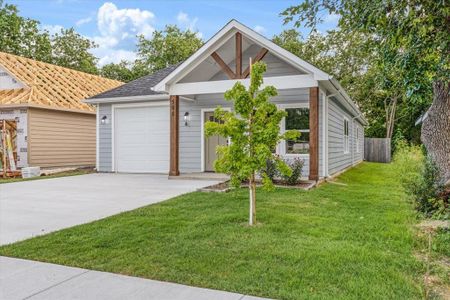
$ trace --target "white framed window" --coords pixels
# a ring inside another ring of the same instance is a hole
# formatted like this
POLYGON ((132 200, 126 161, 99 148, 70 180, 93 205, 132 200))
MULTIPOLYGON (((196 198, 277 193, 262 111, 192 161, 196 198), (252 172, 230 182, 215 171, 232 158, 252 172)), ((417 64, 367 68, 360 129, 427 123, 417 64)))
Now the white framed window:
POLYGON ((301 136, 294 140, 287 140, 280 143, 278 153, 282 155, 291 156, 309 156, 309 140, 310 136, 309 119, 309 108, 307 104, 303 105, 286 105, 279 107, 286 111, 287 115, 281 122, 281 130, 283 133, 289 130, 298 130, 301 136))
POLYGON ((343 120, 343 149, 345 154, 349 153, 349 122, 348 118, 344 117, 343 120))

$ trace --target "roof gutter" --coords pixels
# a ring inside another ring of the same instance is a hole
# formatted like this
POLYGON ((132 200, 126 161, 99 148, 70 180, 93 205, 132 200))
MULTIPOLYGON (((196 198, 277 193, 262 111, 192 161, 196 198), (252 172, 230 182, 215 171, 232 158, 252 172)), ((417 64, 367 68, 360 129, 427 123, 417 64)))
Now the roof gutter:
POLYGON ((348 107, 350 107, 353 111, 355 115, 354 119, 358 118, 364 125, 368 125, 367 121, 364 117, 362 113, 359 109, 351 100, 349 96, 341 86, 337 80, 331 76, 328 80, 342 97, 345 101, 348 107))
POLYGON ((123 102, 131 102, 146 101, 163 100, 167 100, 169 99, 169 95, 165 94, 158 94, 156 95, 132 96, 126 97, 121 97, 99 98, 92 98, 84 100, 82 101, 85 103, 93 104, 97 104, 123 102))

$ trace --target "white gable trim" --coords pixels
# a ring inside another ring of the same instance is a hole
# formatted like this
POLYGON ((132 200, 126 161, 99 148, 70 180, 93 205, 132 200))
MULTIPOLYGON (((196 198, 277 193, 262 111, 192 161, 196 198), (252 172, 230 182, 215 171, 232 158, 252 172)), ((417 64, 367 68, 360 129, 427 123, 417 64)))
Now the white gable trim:
POLYGON ((331 76, 286 50, 282 48, 258 33, 235 20, 232 20, 208 41, 196 52, 171 73, 165 78, 152 88, 153 90, 161 92, 168 92, 168 85, 175 83, 187 74, 215 51, 238 31, 242 33, 245 37, 262 46, 268 49, 271 54, 276 56, 294 66, 309 73, 313 74, 315 80, 329 80, 331 76))

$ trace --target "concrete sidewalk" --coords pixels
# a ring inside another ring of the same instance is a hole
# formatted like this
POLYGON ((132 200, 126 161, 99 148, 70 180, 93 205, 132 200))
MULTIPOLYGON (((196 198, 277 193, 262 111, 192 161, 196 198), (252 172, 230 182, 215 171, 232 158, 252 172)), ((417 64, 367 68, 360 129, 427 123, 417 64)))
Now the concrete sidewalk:
POLYGON ((10 300, 19 299, 82 299, 86 300, 93 299, 127 299, 190 300, 214 299, 219 300, 253 300, 264 299, 240 294, 188 286, 109 273, 95 271, 27 260, 4 257, 0 257, 0 299, 10 300))

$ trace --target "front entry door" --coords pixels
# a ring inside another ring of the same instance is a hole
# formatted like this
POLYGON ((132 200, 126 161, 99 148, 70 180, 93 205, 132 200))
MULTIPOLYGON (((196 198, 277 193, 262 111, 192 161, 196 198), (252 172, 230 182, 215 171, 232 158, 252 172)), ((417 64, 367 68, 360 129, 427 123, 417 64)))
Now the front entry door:
MULTIPOLYGON (((213 172, 214 170, 214 161, 216 160, 217 156, 216 151, 216 147, 219 145, 226 145, 227 143, 227 139, 223 137, 215 135, 207 138, 205 138, 205 171, 209 172, 213 172)), ((206 121, 216 122, 219 121, 214 118, 214 112, 205 112, 204 119, 206 121)))

